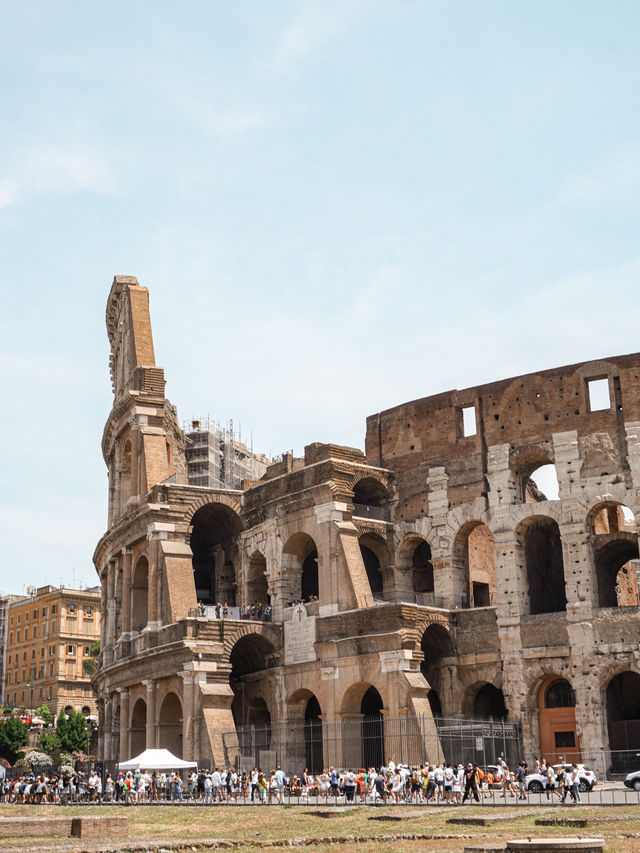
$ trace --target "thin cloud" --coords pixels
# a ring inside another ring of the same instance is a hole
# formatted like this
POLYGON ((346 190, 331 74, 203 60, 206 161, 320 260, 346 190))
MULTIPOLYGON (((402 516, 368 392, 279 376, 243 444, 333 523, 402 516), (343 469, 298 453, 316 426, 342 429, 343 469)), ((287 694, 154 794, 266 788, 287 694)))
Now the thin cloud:
POLYGON ((282 71, 289 71, 323 47, 330 41, 347 30, 360 7, 360 3, 336 2, 313 2, 305 5, 281 35, 276 48, 274 63, 275 68, 282 71))
POLYGON ((106 154, 98 148, 78 142, 26 146, 4 160, 9 163, 4 175, 0 175, 0 209, 43 195, 60 195, 67 196, 82 192, 102 195, 115 193, 116 185, 112 167, 106 154))
POLYGON ((559 198, 560 204, 597 205, 630 197, 640 192, 640 144, 627 144, 615 148, 600 165, 589 172, 572 176, 566 181, 559 198))

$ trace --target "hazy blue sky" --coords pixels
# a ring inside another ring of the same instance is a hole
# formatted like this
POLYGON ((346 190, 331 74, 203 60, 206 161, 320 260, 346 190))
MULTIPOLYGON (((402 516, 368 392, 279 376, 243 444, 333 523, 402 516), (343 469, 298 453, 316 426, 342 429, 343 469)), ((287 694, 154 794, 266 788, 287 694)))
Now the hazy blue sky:
POLYGON ((5 2, 0 2, 0 257, 3 291, 1 367, 2 430, 0 590, 18 592, 28 583, 95 581, 91 554, 106 525, 107 481, 99 440, 111 403, 104 310, 113 274, 132 274, 150 288, 156 356, 181 419, 206 414, 253 429, 254 448, 274 454, 318 440, 363 446, 366 415, 414 398, 561 364, 638 350, 640 234, 640 4, 635 0, 377 2, 212 2, 5 2))

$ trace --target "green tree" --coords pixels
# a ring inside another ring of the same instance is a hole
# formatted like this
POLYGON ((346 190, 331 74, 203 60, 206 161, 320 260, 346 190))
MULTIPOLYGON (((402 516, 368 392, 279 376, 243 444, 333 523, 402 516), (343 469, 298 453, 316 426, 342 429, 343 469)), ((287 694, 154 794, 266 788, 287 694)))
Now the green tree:
POLYGON ((35 710, 36 715, 40 716, 44 721, 47 726, 51 724, 53 717, 52 713, 48 705, 44 704, 35 710))
POLYGON ((21 747, 26 746, 29 740, 29 731, 27 726, 18 718, 13 716, 8 719, 0 723, 0 758, 4 758, 12 764, 21 756, 21 747))
POLYGON ((88 730, 87 721, 82 714, 71 709, 66 716, 62 710, 59 715, 57 722, 57 734, 62 750, 71 753, 75 751, 86 751, 88 743, 88 730))
POLYGON ((53 764, 60 763, 61 745, 58 735, 54 732, 44 732, 40 737, 38 746, 40 750, 50 756, 53 764))

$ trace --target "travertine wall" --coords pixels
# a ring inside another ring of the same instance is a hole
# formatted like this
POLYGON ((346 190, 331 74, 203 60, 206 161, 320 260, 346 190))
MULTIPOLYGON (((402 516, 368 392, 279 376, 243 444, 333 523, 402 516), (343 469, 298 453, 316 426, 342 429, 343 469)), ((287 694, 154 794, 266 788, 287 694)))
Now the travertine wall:
POLYGON ((604 750, 609 745, 604 693, 618 671, 639 671, 637 585, 632 571, 640 509, 640 355, 567 367, 412 402, 367 419, 366 452, 322 443, 309 445, 300 460, 288 455, 268 469, 263 479, 237 491, 189 487, 181 476, 181 443, 173 408, 164 397, 164 373, 154 362, 146 290, 129 278, 115 279, 107 309, 115 398, 102 443, 110 477, 110 526, 94 553, 104 592, 103 666, 97 678, 104 725, 103 756, 128 758, 134 745, 170 745, 188 757, 222 763, 238 752, 228 733, 266 708, 272 723, 303 718, 309 699, 317 698, 324 722, 359 719, 364 695, 374 686, 386 717, 419 716, 430 720, 434 689, 444 714, 478 713, 478 696, 489 685, 502 695, 511 719, 522 721, 527 758, 539 751, 540 688, 555 676, 568 679, 576 696, 575 727, 581 749, 604 750), (194 530, 210 544, 211 569, 220 589, 220 562, 224 561, 224 598, 233 594, 237 605, 250 604, 265 587, 272 609, 272 623, 210 620, 198 610, 192 563, 194 530), (542 464, 555 464, 560 499, 546 501, 528 479, 542 464), (288 603, 299 599, 309 559, 317 563, 317 599, 298 617, 288 603), (589 412, 587 382, 607 376, 612 404, 607 411, 589 412), (462 408, 475 409, 477 435, 464 436, 462 408), (433 592, 420 585, 426 553, 433 572, 433 592), (312 620, 292 629, 292 618, 312 620), (625 570, 614 574, 623 553, 625 570), (624 519, 622 504, 636 517, 624 519))

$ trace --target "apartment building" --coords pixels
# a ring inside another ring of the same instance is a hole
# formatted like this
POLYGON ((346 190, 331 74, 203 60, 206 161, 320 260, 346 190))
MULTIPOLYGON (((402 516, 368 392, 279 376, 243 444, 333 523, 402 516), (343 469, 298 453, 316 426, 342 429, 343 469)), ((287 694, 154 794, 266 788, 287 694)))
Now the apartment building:
POLYGON ((23 707, 32 710, 46 703, 55 716, 62 709, 72 708, 88 716, 96 714, 96 703, 91 684, 91 675, 86 673, 84 663, 90 656, 90 645, 100 638, 100 614, 101 596, 99 587, 80 590, 49 585, 37 589, 28 597, 21 597, 9 604, 7 614, 7 633, 4 690, 5 704, 15 708, 23 707))

